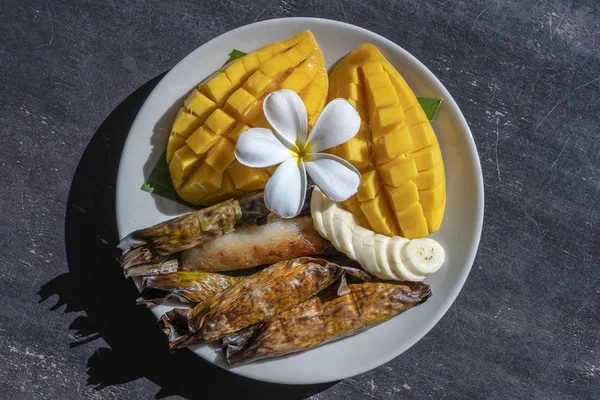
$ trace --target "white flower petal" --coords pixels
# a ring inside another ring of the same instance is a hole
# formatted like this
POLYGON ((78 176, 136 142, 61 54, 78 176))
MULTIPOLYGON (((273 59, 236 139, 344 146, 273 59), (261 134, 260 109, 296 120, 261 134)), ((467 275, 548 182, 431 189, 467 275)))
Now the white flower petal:
POLYGON ((360 181, 360 174, 358 170, 349 163, 341 158, 330 154, 322 153, 309 154, 304 163, 307 173, 323 193, 332 200, 338 202, 346 200, 357 192, 360 181))
POLYGON ((265 204, 269 210, 285 218, 292 218, 298 215, 304 206, 307 184, 305 165, 295 157, 284 161, 275 171, 267 183, 264 193, 265 204))
POLYGON ((265 99, 263 105, 263 110, 266 118, 275 131, 279 138, 285 144, 294 148, 298 145, 303 145, 306 141, 307 128, 308 126, 306 109, 302 100, 296 92, 288 89, 284 89, 269 94, 265 99))
POLYGON ((270 130, 263 128, 252 128, 242 133, 238 139, 235 150, 235 156, 239 162, 249 167, 258 168, 266 167, 278 164, 290 158, 294 155, 270 130))
POLYGON ((323 109, 310 133, 307 143, 307 150, 312 153, 316 153, 336 146, 346 142, 356 135, 360 128, 361 122, 359 114, 349 102, 344 99, 339 98, 333 100, 323 109))

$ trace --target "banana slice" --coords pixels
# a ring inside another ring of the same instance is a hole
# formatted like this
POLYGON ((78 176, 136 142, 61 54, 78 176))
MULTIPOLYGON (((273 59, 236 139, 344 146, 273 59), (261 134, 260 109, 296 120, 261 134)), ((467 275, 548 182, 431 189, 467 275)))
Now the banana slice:
POLYGON ((322 216, 323 196, 317 195, 313 195, 311 201, 311 215, 313 219, 313 225, 314 227, 320 235, 326 238, 327 236, 323 225, 322 216))
POLYGON ((352 226, 358 226, 358 223, 352 214, 347 214, 335 213, 334 218, 334 228, 333 235, 335 239, 331 242, 338 248, 342 250, 350 259, 356 260, 356 256, 352 242, 353 233, 352 226))
POLYGON ((410 270, 416 274, 425 275, 429 275, 437 271, 443 264, 445 260, 445 253, 443 247, 433 240, 429 238, 413 239, 401 249, 401 258, 403 262, 410 270))
POLYGON ((441 245, 434 240, 429 238, 410 240, 398 236, 390 237, 378 234, 361 226, 357 218, 351 213, 342 208, 339 204, 329 199, 316 188, 312 194, 311 211, 315 228, 322 236, 331 241, 334 246, 350 258, 359 262, 368 272, 381 279, 387 280, 422 281, 441 267, 445 260, 445 253, 441 245))
POLYGON ((328 235, 327 239, 331 241, 336 248, 339 248, 339 243, 337 243, 333 234, 335 225, 334 219, 335 213, 335 208, 331 203, 335 204, 335 203, 331 202, 330 204, 324 203, 324 208, 322 212, 322 221, 324 230, 328 235))
POLYGON ((390 238, 384 235, 376 234, 374 237, 376 257, 376 268, 371 272, 376 276, 381 279, 387 280, 391 280, 396 279, 393 273, 392 273, 388 255, 388 250, 389 246, 390 238))
POLYGON ((376 261, 374 235, 370 234, 365 234, 362 238, 362 247, 357 249, 356 253, 357 261, 363 266, 367 265, 371 266, 371 270, 376 271, 377 262, 376 261))
POLYGON ((388 255, 390 259, 390 265, 393 265, 394 277, 395 280, 404 280, 418 282, 423 281, 426 277, 426 276, 415 274, 404 264, 401 257, 402 249, 407 246, 410 242, 409 240, 401 237, 393 237, 390 241, 390 245, 388 251, 388 255))

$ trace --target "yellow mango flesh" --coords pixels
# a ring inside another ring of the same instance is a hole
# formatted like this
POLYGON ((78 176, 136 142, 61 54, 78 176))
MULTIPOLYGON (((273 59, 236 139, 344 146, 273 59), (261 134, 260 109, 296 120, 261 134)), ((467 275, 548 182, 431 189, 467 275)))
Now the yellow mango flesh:
POLYGON ((443 216, 446 197, 445 177, 442 156, 435 133, 412 91, 398 72, 373 45, 365 44, 350 53, 340 61, 330 75, 329 100, 342 97, 348 100, 359 112, 362 122, 361 128, 355 138, 331 150, 331 153, 346 159, 361 172, 362 180, 357 194, 343 203, 344 207, 358 217, 362 224, 378 233, 390 236, 399 234, 410 239, 423 237, 439 229, 443 216))
MULTIPOLYGON (((291 38, 272 44, 232 61, 211 75, 190 93, 173 123, 167 146, 167 161, 174 187, 182 199, 193 204, 208 205, 249 192, 263 189, 274 168, 258 169, 246 167, 235 160, 234 151, 237 140, 245 130, 255 127, 270 128, 262 109, 264 98, 271 92, 286 88, 298 92, 307 109, 310 128, 327 102, 328 78, 323 57, 312 33, 305 31, 291 38)), ((356 160, 366 156, 367 144, 359 144, 349 149, 356 160)))

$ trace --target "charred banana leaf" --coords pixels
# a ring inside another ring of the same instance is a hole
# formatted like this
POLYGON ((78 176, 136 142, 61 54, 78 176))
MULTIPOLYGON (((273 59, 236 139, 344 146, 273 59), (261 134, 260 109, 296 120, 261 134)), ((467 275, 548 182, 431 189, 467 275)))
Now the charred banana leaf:
MULTIPOLYGON (((176 309, 162 317, 159 323, 170 338, 177 338, 170 343, 171 350, 202 342, 211 342, 291 308, 315 295, 332 284, 346 273, 363 280, 369 279, 368 275, 360 270, 339 266, 322 259, 305 257, 279 262, 253 275, 247 277, 225 291, 213 297, 189 312, 176 309), (189 334, 183 336, 181 326, 182 314, 186 314, 189 334), (171 328, 179 334, 174 334, 171 328)), ((341 291, 346 288, 345 281, 341 291)))
POLYGON ((241 278, 214 273, 204 272, 176 272, 169 274, 145 277, 142 281, 143 289, 140 296, 137 300, 137 304, 152 307, 163 303, 169 299, 177 299, 181 301, 195 303, 201 303, 214 296, 241 280, 241 278))
POLYGON ((367 282, 358 284, 350 284, 350 293, 340 297, 334 292, 326 291, 290 309, 259 323, 227 336, 221 340, 221 345, 228 363, 231 365, 284 355, 309 349, 346 337, 357 334, 383 322, 427 300, 432 295, 429 286, 419 282, 367 282))

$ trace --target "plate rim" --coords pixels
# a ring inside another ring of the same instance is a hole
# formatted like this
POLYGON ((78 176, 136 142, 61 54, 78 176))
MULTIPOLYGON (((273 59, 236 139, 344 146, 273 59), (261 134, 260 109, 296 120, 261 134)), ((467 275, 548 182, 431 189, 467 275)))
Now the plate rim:
MULTIPOLYGON (((214 365, 236 374, 253 379, 268 382, 282 384, 316 384, 334 381, 358 375, 378 367, 399 356, 412 347, 433 329, 452 306, 460 293, 472 268, 479 246, 483 227, 485 196, 483 177, 479 155, 472 133, 464 116, 455 100, 438 78, 418 59, 398 44, 370 30, 348 23, 329 19, 308 17, 291 17, 270 19, 251 23, 223 33, 198 46, 170 68, 153 89, 139 109, 127 135, 119 161, 115 192, 115 213, 119 238, 123 237, 123 218, 119 218, 119 189, 123 174, 122 163, 128 147, 132 142, 132 133, 140 123, 140 117, 162 90, 171 77, 176 74, 178 67, 204 48, 226 36, 233 36, 249 29, 264 28, 288 21, 296 23, 315 23, 336 28, 342 28, 358 31, 369 39, 374 39, 393 48, 401 54, 403 59, 414 65, 426 76, 429 81, 434 82, 437 88, 443 95, 445 106, 450 107, 452 113, 458 118, 453 118, 467 134, 465 138, 468 149, 473 155, 475 180, 474 184, 478 197, 476 203, 476 212, 474 216, 474 238, 464 262, 468 267, 462 270, 446 298, 452 301, 445 301, 441 307, 432 312, 427 324, 424 324, 423 329, 410 340, 404 342, 403 349, 398 349, 390 352, 387 356, 370 359, 355 368, 352 374, 343 374, 337 375, 333 373, 325 379, 301 380, 294 381, 279 379, 269 379, 269 376, 258 376, 245 370, 225 368, 221 365, 203 357, 194 351, 197 355, 214 365)), ((156 318, 158 314, 151 310, 156 318)), ((136 286, 140 289, 137 281, 136 286)))

